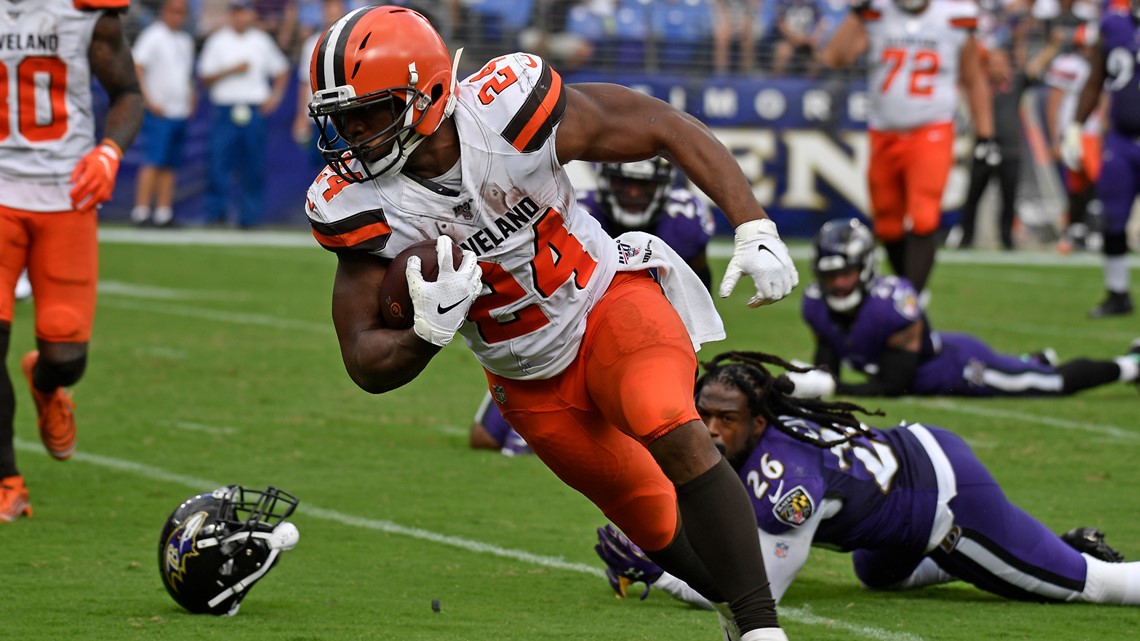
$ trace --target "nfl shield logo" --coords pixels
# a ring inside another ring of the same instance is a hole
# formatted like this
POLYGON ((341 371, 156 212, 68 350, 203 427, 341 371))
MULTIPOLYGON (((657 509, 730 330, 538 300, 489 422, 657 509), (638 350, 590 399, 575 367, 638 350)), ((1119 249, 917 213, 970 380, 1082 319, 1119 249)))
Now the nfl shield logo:
POLYGON ((492 395, 496 402, 500 404, 505 404, 507 400, 505 390, 502 386, 497 384, 492 386, 492 395))

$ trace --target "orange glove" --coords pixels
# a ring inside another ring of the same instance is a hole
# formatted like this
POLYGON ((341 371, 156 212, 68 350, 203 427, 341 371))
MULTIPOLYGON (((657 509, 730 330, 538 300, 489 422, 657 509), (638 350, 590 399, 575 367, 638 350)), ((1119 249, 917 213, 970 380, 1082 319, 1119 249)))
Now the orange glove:
POLYGON ((107 137, 98 146, 83 157, 76 165, 71 175, 73 186, 70 195, 74 209, 79 210, 98 205, 110 199, 113 191, 116 177, 122 155, 122 151, 116 143, 107 137))

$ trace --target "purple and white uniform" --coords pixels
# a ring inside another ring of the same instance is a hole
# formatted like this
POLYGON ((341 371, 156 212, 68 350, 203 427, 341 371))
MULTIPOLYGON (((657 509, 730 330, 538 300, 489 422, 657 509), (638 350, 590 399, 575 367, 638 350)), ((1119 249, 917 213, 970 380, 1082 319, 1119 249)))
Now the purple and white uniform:
MULTIPOLYGON (((690 263, 704 255, 707 246, 715 229, 715 224, 706 204, 694 193, 686 189, 671 189, 668 197, 661 207, 662 211, 656 218, 653 227, 644 230, 661 239, 679 254, 681 258, 690 263)), ((612 236, 620 234, 622 230, 615 229, 611 221, 607 219, 602 201, 597 191, 578 192, 578 203, 587 210, 602 226, 605 231, 612 236)))
POLYGON ((1105 232, 1112 234, 1124 234, 1134 199, 1140 191, 1140 72, 1140 24, 1131 14, 1110 12, 1102 20, 1100 34, 1106 56, 1106 90, 1111 92, 1109 126, 1104 139, 1103 164, 1097 184, 1097 195, 1103 206, 1105 217, 1105 232))
MULTIPOLYGON (((917 587, 959 579, 1004 597, 1023 600, 1064 601, 1086 600, 1087 560, 1037 520, 1009 501, 988 471, 961 438, 946 430, 919 424, 905 424, 895 428, 874 429, 872 434, 826 450, 769 426, 738 471, 752 502, 773 597, 780 599, 806 561, 811 545, 853 552, 854 571, 863 584, 874 589, 917 587)), ((835 440, 840 432, 803 419, 784 417, 782 422, 808 438, 835 440)), ((653 584, 686 601, 700 602, 684 584, 667 574, 653 584)))
POLYGON ((1034 359, 1024 360, 1019 357, 997 353, 980 339, 968 334, 935 332, 917 301, 917 294, 909 280, 895 276, 883 276, 872 281, 864 301, 852 318, 834 313, 827 306, 817 282, 806 288, 801 314, 820 343, 827 345, 845 366, 872 376, 879 375, 881 357, 891 336, 918 321, 923 322, 923 335, 918 368, 907 392, 918 395, 958 395, 981 396, 1010 395, 1047 395, 1063 393, 1064 380, 1054 367, 1034 359))

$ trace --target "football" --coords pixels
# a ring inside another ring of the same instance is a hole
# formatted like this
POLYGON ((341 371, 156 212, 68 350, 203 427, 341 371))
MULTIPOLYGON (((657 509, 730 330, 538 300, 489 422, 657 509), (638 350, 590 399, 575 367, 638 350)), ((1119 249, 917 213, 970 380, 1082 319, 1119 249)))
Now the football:
MULTIPOLYGON (((422 273, 425 281, 436 281, 439 268, 436 257, 436 240, 432 239, 418 242, 401 251, 392 261, 388 267, 380 286, 381 314, 386 327, 397 329, 406 329, 412 327, 414 316, 406 275, 407 260, 414 255, 420 257, 422 273)), ((459 246, 453 244, 453 266, 457 268, 462 260, 462 251, 459 246)))

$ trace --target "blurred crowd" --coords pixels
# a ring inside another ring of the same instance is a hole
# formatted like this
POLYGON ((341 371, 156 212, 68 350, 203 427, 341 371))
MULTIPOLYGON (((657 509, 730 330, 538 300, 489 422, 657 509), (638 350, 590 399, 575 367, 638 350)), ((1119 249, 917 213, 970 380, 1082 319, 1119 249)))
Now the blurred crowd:
MULTIPOLYGON (((469 62, 511 50, 523 49, 542 54, 567 71, 584 67, 631 71, 641 70, 691 74, 728 73, 815 74, 819 70, 814 54, 828 42, 849 10, 848 0, 394 0, 388 4, 405 4, 428 16, 447 42, 468 48, 469 62)), ((981 36, 988 46, 1013 46, 1023 64, 1033 43, 1044 41, 1044 24, 1058 20, 1072 27, 1097 18, 1102 2, 1079 0, 980 0, 985 18, 981 36)), ((273 36, 283 51, 293 59, 308 36, 323 29, 322 0, 255 0, 260 28, 273 36)), ((189 30, 198 42, 227 22, 228 0, 190 0, 189 30)), ((136 34, 157 16, 162 0, 133 1, 128 34, 136 34)), ((349 0, 347 7, 376 4, 349 0)))

